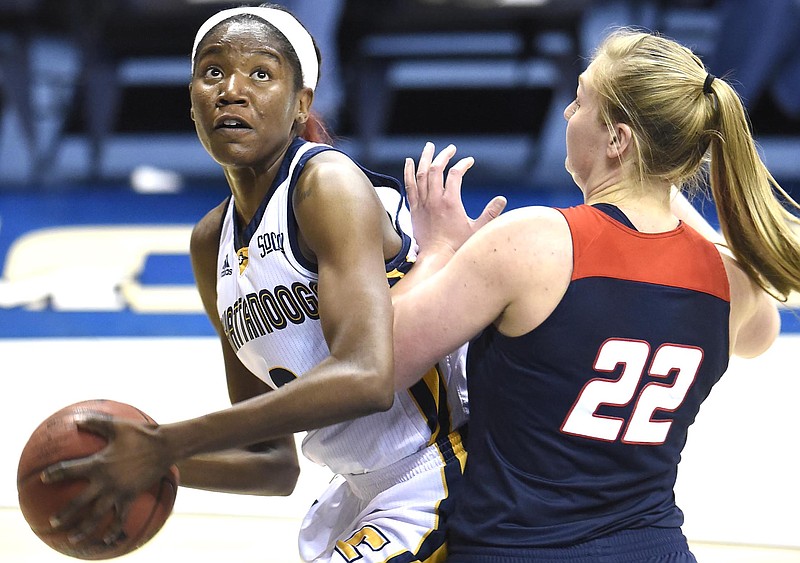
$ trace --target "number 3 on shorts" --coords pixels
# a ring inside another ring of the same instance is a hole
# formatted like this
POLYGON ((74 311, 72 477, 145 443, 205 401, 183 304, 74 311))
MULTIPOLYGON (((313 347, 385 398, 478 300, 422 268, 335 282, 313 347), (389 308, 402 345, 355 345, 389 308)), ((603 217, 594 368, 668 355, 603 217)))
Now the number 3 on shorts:
POLYGON ((565 433, 606 441, 615 441, 623 428, 622 443, 629 443, 655 445, 663 443, 672 424, 672 420, 651 420, 655 410, 673 412, 681 405, 694 381, 703 358, 702 350, 695 347, 667 344, 660 346, 651 357, 650 346, 646 341, 611 339, 603 343, 595 360, 594 369, 600 372, 611 372, 621 365, 622 373, 617 380, 595 379, 585 385, 566 418, 561 429, 565 433), (635 398, 634 408, 628 420, 622 418, 596 415, 596 411, 602 405, 625 405, 635 398), (650 382, 639 389, 639 384, 650 361, 648 373, 651 377, 665 378, 672 372, 677 372, 671 384, 650 382))
POLYGON ((352 534, 347 540, 341 540, 336 543, 336 550, 347 562, 353 562, 363 557, 358 548, 364 549, 365 546, 374 552, 381 551, 390 541, 376 528, 370 525, 366 525, 352 534))

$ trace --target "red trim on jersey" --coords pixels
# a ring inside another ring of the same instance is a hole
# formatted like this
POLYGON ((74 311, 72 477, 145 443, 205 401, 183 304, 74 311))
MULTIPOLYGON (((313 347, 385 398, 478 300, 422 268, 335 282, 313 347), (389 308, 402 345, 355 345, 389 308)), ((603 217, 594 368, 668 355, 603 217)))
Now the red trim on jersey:
POLYGON ((730 288, 721 256, 715 246, 696 231, 683 222, 675 229, 669 232, 653 234, 635 231, 613 219, 603 212, 588 205, 578 206, 559 210, 565 217, 570 227, 573 244, 573 268, 572 281, 590 277, 606 277, 681 288, 706 293, 730 302, 730 288))

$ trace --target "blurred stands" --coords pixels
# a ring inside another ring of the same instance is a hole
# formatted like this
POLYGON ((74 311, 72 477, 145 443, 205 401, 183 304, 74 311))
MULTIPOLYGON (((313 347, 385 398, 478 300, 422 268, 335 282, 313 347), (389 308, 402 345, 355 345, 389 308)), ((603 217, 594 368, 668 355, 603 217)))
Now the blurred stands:
MULTIPOLYGON (((33 24, 41 0, 14 0, 0 4, 0 113, 0 143, 6 144, 12 142, 19 146, 22 152, 32 155, 37 152, 37 140, 31 127, 20 127, 13 132, 8 126, 10 116, 16 116, 20 123, 32 123, 33 107, 30 68, 27 55, 30 51, 35 36, 33 24)), ((0 180, 25 179, 22 175, 13 173, 11 163, 0 160, 0 180)))
MULTIPOLYGON (((689 45, 705 58, 713 53, 719 31, 717 2, 706 0, 381 0, 348 0, 339 33, 340 61, 344 75, 346 102, 335 123, 340 145, 370 167, 399 176, 404 156, 417 156, 425 140, 457 143, 461 153, 477 157, 471 177, 496 184, 560 186, 570 182, 564 171, 563 109, 573 97, 577 78, 597 39, 611 26, 627 24, 658 30, 689 45)), ((147 166, 172 171, 191 181, 221 181, 221 172, 197 141, 189 114, 189 53, 195 31, 208 16, 219 9, 253 2, 202 0, 4 0, 0 5, 0 186, 47 186, 75 182, 126 181, 137 167, 147 166)), ((751 109, 752 122, 770 167, 779 179, 800 181, 800 123, 781 114, 766 100, 751 109)))
MULTIPOLYGON (((217 1, 198 3, 176 0, 14 0, 21 9, 12 15, 25 22, 25 44, 18 42, 13 51, 3 51, 3 60, 31 76, 29 81, 17 80, 17 74, 4 74, 2 83, 14 93, 4 97, 0 127, 0 183, 21 183, 56 186, 67 182, 96 182, 125 180, 137 166, 168 167, 188 176, 202 177, 220 172, 198 144, 189 114, 190 49, 196 30, 209 15, 232 3, 217 1), (32 151, 19 144, 20 131, 34 138, 32 151), (18 100, 29 102, 30 108, 23 107, 18 100)), ((5 22, 7 8, 0 13, 5 22)))
POLYGON ((475 155, 477 162, 470 175, 495 181, 518 183, 521 178, 537 177, 543 183, 563 176, 564 147, 562 110, 574 96, 577 75, 582 70, 576 42, 581 14, 592 3, 586 0, 574 0, 501 6, 493 2, 417 2, 412 10, 403 0, 384 2, 378 14, 368 0, 351 1, 349 44, 342 49, 351 56, 343 65, 350 70, 350 117, 354 150, 365 163, 378 169, 398 171, 405 156, 417 155, 426 139, 440 146, 453 141, 463 153, 475 155))

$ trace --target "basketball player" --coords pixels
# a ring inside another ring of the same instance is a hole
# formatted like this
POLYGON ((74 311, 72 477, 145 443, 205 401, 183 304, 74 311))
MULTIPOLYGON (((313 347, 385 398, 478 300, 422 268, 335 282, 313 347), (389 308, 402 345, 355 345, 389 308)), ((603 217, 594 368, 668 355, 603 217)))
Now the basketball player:
POLYGON ((800 242, 790 229, 799 206, 782 191, 760 160, 739 97, 728 83, 709 74, 691 50, 655 35, 620 29, 605 40, 579 81, 576 99, 565 109, 567 166, 586 203, 569 209, 533 207, 507 212, 468 239, 459 217, 461 180, 472 160, 459 160, 443 182, 443 171, 455 152, 451 145, 433 160, 433 146, 425 147, 417 169, 407 160, 405 178, 420 255, 413 271, 397 285, 412 284, 395 300, 396 376, 413 381, 436 356, 471 339, 467 363, 470 404, 470 443, 464 483, 449 530, 449 562, 695 562, 680 528, 684 520, 673 493, 681 451, 702 403, 727 368, 730 355, 753 357, 765 351, 779 335, 780 322, 774 298, 800 290, 800 242), (706 239, 690 223, 705 231, 711 229, 671 186, 692 187, 710 159, 710 185, 729 250, 706 239))
MULTIPOLYGON (((397 180, 365 170, 344 154, 316 141, 323 129, 313 122, 311 108, 320 68, 318 52, 311 36, 291 14, 273 5, 223 10, 204 23, 197 33, 192 54, 191 109, 200 142, 224 170, 232 195, 200 221, 192 234, 191 253, 198 287, 208 315, 220 336, 232 408, 190 420, 149 429, 92 418, 83 427, 112 438, 103 455, 54 466, 44 473, 47 480, 81 477, 92 481, 85 494, 53 520, 59 529, 73 529, 75 542, 83 542, 110 508, 118 513, 108 541, 118 535, 130 500, 175 462, 179 465, 183 486, 246 494, 289 495, 299 475, 293 433, 307 430, 302 453, 339 475, 311 509, 302 526, 299 550, 304 561, 438 561, 444 557, 445 529, 465 460, 460 430, 467 418, 462 352, 452 354, 406 391, 394 392, 392 362, 392 311, 388 284, 404 276, 416 256, 404 190, 397 180), (89 516, 78 518, 79 510, 92 502, 89 516)), ((475 227, 500 211, 495 207, 478 219, 475 227)))

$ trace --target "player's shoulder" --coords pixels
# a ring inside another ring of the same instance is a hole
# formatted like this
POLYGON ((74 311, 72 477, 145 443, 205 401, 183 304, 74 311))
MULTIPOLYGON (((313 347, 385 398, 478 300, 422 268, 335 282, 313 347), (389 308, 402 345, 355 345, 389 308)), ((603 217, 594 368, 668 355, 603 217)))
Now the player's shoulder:
POLYGON ((204 217, 199 220, 192 230, 190 241, 190 251, 193 256, 207 252, 213 252, 215 257, 218 246, 222 228, 223 218, 229 204, 230 198, 226 198, 224 201, 206 213, 204 217))
POLYGON ((571 241, 569 227, 563 215, 553 208, 542 206, 532 206, 509 210, 490 222, 469 239, 465 245, 474 260, 482 262, 489 271, 508 276, 508 265, 513 264, 517 266, 514 271, 523 272, 525 276, 535 275, 540 276, 571 267, 571 241))
POLYGON ((565 217, 555 208, 544 206, 527 206, 508 211, 502 214, 497 218, 488 223, 481 232, 485 230, 486 235, 493 238, 505 238, 510 241, 521 240, 531 241, 533 239, 540 242, 549 241, 562 241, 569 233, 569 228, 565 217))
POLYGON ((298 192, 303 193, 308 190, 324 194, 328 193, 332 196, 343 195, 344 191, 366 187, 372 187, 366 175, 355 161, 349 155, 334 149, 319 152, 311 157, 305 164, 297 183, 298 192))
POLYGON ((555 225, 563 224, 565 220, 563 214, 555 208, 547 206, 533 205, 513 209, 500 216, 505 217, 511 221, 532 221, 536 225, 540 227, 557 226, 555 225))

